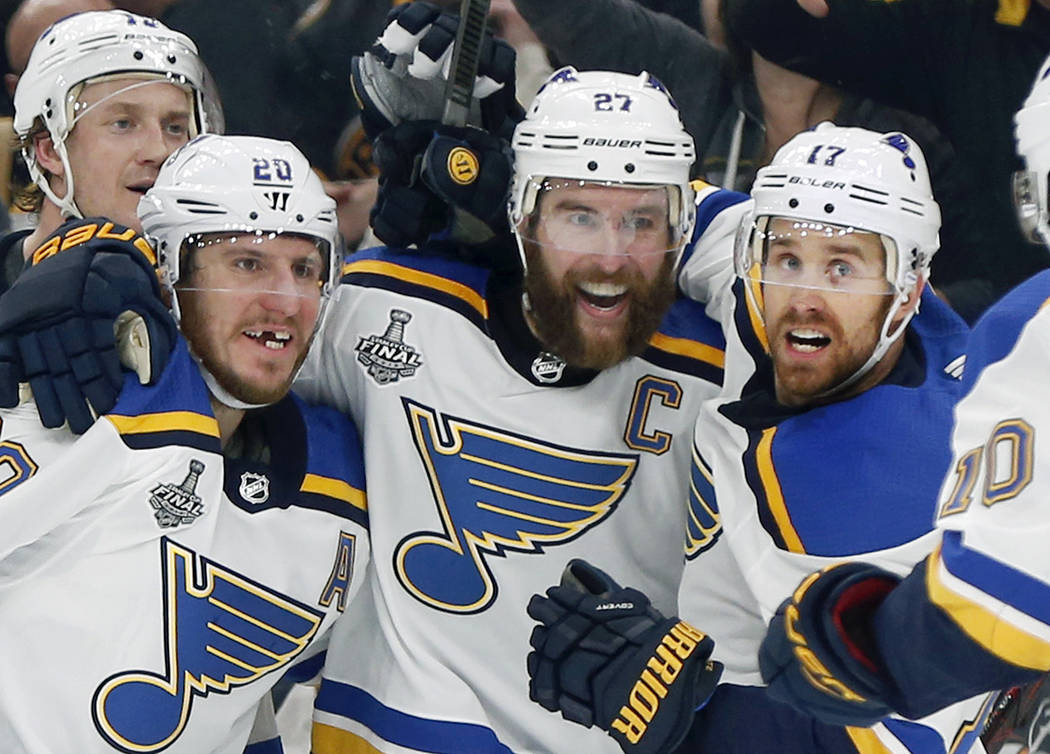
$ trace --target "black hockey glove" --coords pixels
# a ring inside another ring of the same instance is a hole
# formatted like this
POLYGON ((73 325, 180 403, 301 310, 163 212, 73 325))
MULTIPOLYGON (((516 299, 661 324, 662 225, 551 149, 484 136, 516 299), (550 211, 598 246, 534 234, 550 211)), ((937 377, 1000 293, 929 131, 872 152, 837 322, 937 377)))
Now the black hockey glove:
POLYGON ((463 247, 462 254, 495 269, 519 265, 507 222, 506 205, 512 169, 512 157, 508 144, 501 138, 475 128, 446 126, 434 121, 409 121, 387 130, 376 141, 372 157, 380 169, 379 192, 369 218, 377 237, 392 246, 424 245, 432 235, 441 234, 463 247), (484 258, 491 251, 491 258, 484 258))
POLYGON ((760 669, 771 696, 829 724, 849 726, 871 726, 892 711, 885 701, 887 686, 879 671, 879 662, 870 633, 870 621, 875 610, 900 579, 892 573, 871 565, 852 562, 836 565, 812 574, 803 581, 791 597, 783 602, 772 620, 760 650, 760 669))
POLYGON ((177 327, 161 300, 153 250, 137 232, 99 217, 69 220, 51 235, 32 256, 31 265, 0 298, 0 406, 13 407, 19 402, 19 383, 29 382, 44 427, 60 427, 67 419, 73 432, 82 433, 102 414, 113 408, 123 383, 121 359, 137 372, 143 385, 159 377, 175 342, 177 327))
POLYGON ((695 711, 703 706, 714 692, 722 670, 721 663, 709 660, 715 642, 677 617, 666 618, 652 606, 646 596, 633 588, 622 588, 604 572, 581 560, 572 560, 567 567, 558 586, 547 589, 545 597, 534 595, 528 606, 528 614, 542 624, 533 629, 527 662, 530 679, 530 698, 551 711, 561 711, 562 717, 588 727, 595 725, 607 731, 625 751, 652 754, 671 751, 689 730, 695 711))
MULTIPOLYGON (((388 15, 386 28, 370 50, 352 59, 352 82, 366 132, 372 140, 389 127, 405 121, 418 120, 440 120, 443 113, 445 88, 459 17, 423 1, 396 6, 388 15)), ((509 139, 514 126, 524 115, 515 95, 515 51, 504 41, 495 39, 487 29, 482 45, 469 123, 509 139)))

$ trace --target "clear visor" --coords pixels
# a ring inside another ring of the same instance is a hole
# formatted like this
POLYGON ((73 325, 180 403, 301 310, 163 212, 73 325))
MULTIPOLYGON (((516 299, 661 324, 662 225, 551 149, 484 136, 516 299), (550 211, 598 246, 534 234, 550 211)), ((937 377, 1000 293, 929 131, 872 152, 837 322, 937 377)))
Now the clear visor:
POLYGON ((142 88, 165 84, 177 87, 185 93, 188 117, 181 123, 175 121, 180 119, 176 117, 169 126, 173 128, 183 127, 189 140, 205 131, 213 133, 222 133, 224 126, 224 120, 216 89, 207 74, 199 100, 196 96, 199 92, 183 75, 172 73, 164 74, 130 72, 112 74, 87 80, 72 88, 67 96, 67 107, 69 128, 70 132, 78 121, 92 111, 118 97, 142 88), (127 83, 99 97, 91 96, 91 85, 108 83, 112 81, 122 81, 127 83))
POLYGON ((751 283, 785 286, 841 293, 877 295, 894 295, 893 282, 896 278, 896 248, 893 240, 884 235, 852 227, 776 216, 759 216, 741 226, 736 239, 735 264, 737 275, 751 283))
POLYGON ((542 246, 575 253, 597 255, 632 255, 673 253, 678 251, 680 241, 673 218, 677 219, 680 199, 678 186, 669 185, 626 185, 621 183, 548 178, 527 187, 535 198, 532 211, 522 222, 518 230, 523 239, 542 246))
POLYGON ((257 293, 314 299, 326 295, 330 289, 331 273, 330 267, 331 251, 327 242, 310 236, 272 231, 254 231, 199 234, 188 236, 183 242, 180 252, 182 263, 177 291, 223 291, 237 293, 257 293))

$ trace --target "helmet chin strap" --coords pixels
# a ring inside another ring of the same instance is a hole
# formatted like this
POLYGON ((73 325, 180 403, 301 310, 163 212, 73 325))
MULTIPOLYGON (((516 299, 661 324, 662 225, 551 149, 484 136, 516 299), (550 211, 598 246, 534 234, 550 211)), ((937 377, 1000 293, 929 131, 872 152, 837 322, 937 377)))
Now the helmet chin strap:
MULTIPOLYGON (((840 394, 854 385, 866 375, 886 354, 891 345, 901 337, 911 319, 918 310, 918 300, 913 310, 903 317, 892 335, 888 334, 889 327, 895 314, 908 299, 909 293, 901 290, 897 295, 887 314, 880 331, 879 341, 868 359, 849 377, 826 391, 819 394, 814 398, 821 399, 840 394)), ((921 291, 916 291, 916 296, 920 295, 921 291)))
POLYGON ((248 403, 235 397, 219 383, 217 379, 203 364, 191 347, 189 352, 197 364, 202 377, 214 398, 227 407, 240 410, 248 410, 262 408, 272 404, 274 402, 254 404, 248 403))

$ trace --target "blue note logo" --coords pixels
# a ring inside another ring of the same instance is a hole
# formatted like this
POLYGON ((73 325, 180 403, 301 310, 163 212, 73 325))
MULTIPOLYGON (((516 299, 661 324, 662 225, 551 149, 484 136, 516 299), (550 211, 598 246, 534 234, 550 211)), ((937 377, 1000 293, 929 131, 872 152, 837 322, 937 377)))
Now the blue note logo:
POLYGON ((265 588, 163 537, 161 543, 165 613, 165 668, 160 672, 149 670, 131 670, 113 674, 97 687, 91 705, 96 728, 109 744, 124 752, 158 752, 175 742, 189 723, 195 700, 213 693, 225 694, 286 665, 308 645, 324 618, 324 614, 265 588))
POLYGON ((584 450, 555 445, 449 416, 441 416, 434 410, 402 397, 413 438, 428 475, 443 530, 414 532, 401 540, 394 553, 394 567, 401 584, 412 596, 431 607, 454 613, 476 613, 489 607, 498 596, 498 585, 491 560, 506 557, 509 552, 542 553, 545 547, 569 542, 607 518, 627 491, 637 468, 638 456, 584 450))
POLYGON ((712 471, 694 444, 692 452, 686 533, 685 554, 687 559, 693 559, 713 545, 721 535, 722 529, 713 480, 712 471))

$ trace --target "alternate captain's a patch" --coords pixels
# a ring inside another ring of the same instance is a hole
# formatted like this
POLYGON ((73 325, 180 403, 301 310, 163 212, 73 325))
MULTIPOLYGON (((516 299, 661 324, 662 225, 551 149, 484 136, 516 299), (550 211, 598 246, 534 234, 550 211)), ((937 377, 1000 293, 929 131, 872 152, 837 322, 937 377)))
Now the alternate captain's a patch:
POLYGON ((355 349, 358 361, 366 368, 368 373, 377 384, 383 385, 395 382, 402 378, 411 378, 423 363, 419 353, 414 347, 404 342, 404 329, 413 316, 409 312, 393 308, 389 313, 390 322, 382 335, 361 336, 355 349))

